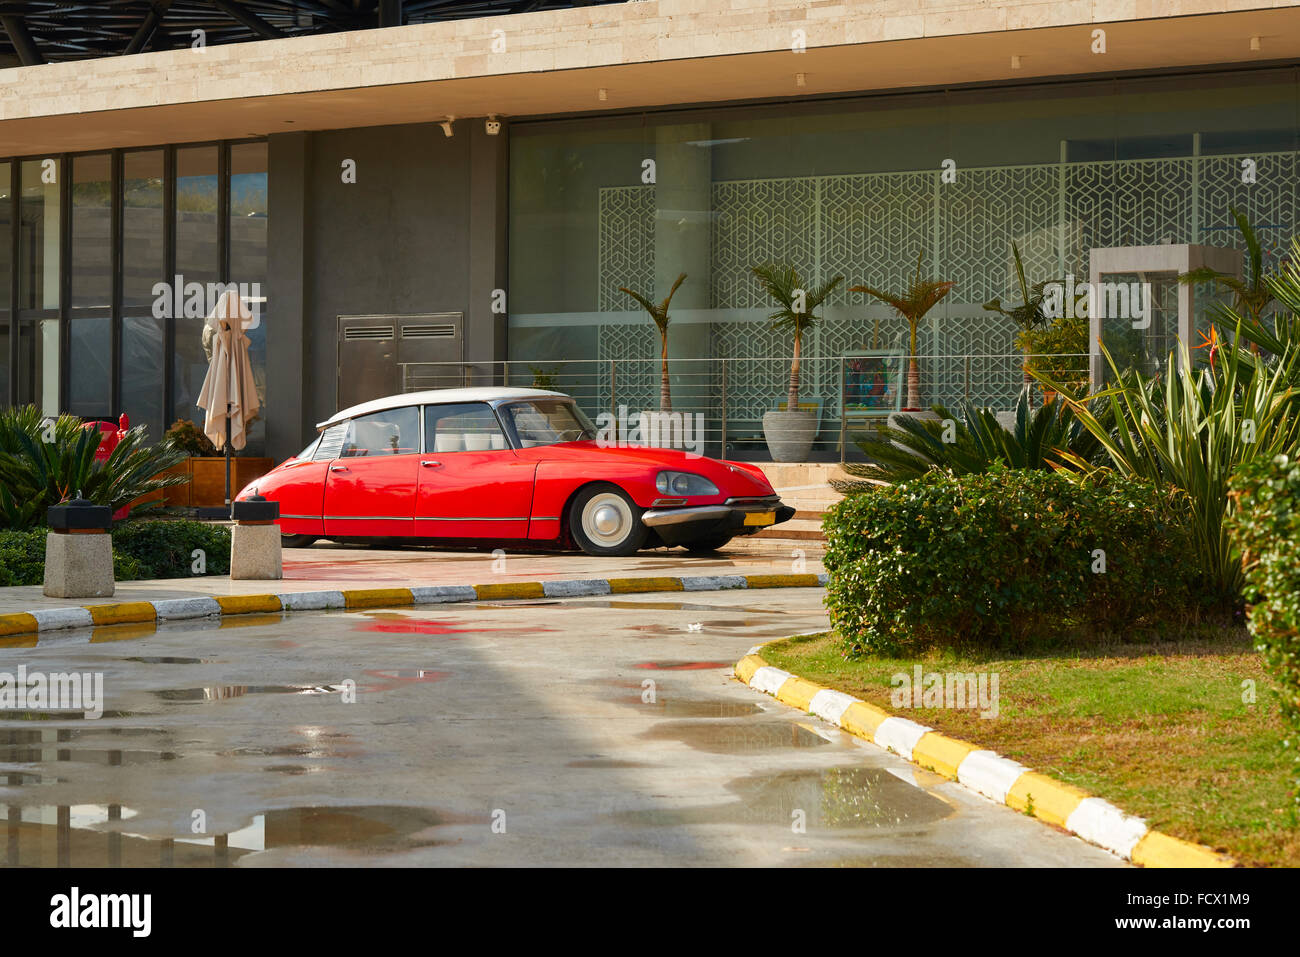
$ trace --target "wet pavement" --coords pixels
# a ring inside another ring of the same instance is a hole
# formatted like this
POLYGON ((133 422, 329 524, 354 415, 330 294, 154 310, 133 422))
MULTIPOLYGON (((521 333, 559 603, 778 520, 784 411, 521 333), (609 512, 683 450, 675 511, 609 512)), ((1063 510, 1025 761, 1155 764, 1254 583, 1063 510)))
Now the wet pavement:
POLYGON ((8 866, 555 865, 893 866, 996 865, 1117 866, 1117 859, 750 690, 729 676, 732 664, 759 640, 826 627, 817 588, 776 591, 646 595, 635 599, 479 603, 386 611, 250 616, 163 625, 156 633, 127 628, 52 633, 31 647, 0 647, 0 672, 103 672, 103 718, 43 708, 0 712, 0 806, 6 819, 0 862, 8 866))

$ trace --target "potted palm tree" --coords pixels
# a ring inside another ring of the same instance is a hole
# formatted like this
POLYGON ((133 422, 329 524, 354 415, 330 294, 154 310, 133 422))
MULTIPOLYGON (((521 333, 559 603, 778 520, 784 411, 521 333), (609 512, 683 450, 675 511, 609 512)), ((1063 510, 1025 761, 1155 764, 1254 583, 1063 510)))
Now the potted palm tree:
POLYGON ((660 411, 671 411, 671 395, 668 358, 668 332, 670 321, 668 310, 674 294, 686 278, 686 274, 682 273, 677 277, 665 299, 656 306, 647 298, 625 287, 619 287, 621 291, 630 296, 647 312, 659 331, 661 342, 661 384, 660 411))
POLYGON ((799 404, 802 343, 803 334, 820 322, 814 313, 843 280, 844 276, 837 276, 813 290, 806 290, 801 278, 793 267, 767 264, 751 267, 751 271, 778 307, 769 316, 773 329, 792 332, 794 340, 786 409, 766 412, 763 418, 763 431, 773 462, 798 462, 805 461, 815 439, 818 427, 817 417, 812 413, 801 409, 799 404))
POLYGON ((901 294, 887 293, 866 285, 851 287, 849 291, 864 293, 894 309, 908 322, 910 334, 909 341, 909 363, 907 379, 907 404, 903 412, 921 412, 919 377, 919 364, 917 354, 917 338, 919 326, 924 316, 949 293, 956 283, 949 281, 923 279, 921 271, 924 253, 923 248, 918 254, 916 275, 910 280, 907 290, 901 294))

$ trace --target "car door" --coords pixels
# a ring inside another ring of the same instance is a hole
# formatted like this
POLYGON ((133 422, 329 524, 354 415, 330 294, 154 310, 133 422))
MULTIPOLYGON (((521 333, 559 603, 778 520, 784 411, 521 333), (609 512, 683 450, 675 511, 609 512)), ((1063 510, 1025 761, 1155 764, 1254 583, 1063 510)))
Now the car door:
POLYGON ((340 424, 326 430, 296 457, 280 466, 280 470, 286 477, 279 482, 273 495, 280 505, 279 523, 282 533, 289 535, 324 535, 322 504, 329 465, 338 454, 346 434, 346 424, 340 424))
POLYGON ((415 502, 420 456, 419 409, 415 406, 405 406, 360 416, 347 423, 347 431, 339 455, 329 465, 324 494, 324 530, 327 537, 370 537, 409 536, 414 533, 415 502))
POLYGON ((415 527, 418 537, 495 540, 527 538, 535 464, 521 459, 510 447, 491 407, 486 403, 459 403, 424 407, 426 453, 420 457, 415 527))

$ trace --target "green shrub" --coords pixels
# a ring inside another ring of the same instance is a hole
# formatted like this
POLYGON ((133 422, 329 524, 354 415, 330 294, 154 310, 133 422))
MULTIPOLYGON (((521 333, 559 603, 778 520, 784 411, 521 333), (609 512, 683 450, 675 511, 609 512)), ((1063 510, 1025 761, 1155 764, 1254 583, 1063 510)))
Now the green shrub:
POLYGON ((911 481, 848 497, 832 508, 826 518, 828 589, 826 604, 846 654, 891 653, 931 646, 1009 649, 1034 639, 1054 637, 1081 626, 1110 631, 1186 617, 1192 603, 1194 563, 1183 559, 1190 550, 1181 495, 1105 473, 1079 480, 1040 471, 998 469, 962 477, 933 471, 911 481))
POLYGON ((192 575, 193 551, 200 548, 205 554, 206 574, 228 574, 231 530, 224 526, 184 520, 139 520, 123 522, 113 530, 114 551, 139 562, 139 579, 188 577, 192 575))
POLYGON ((1230 523, 1231 536, 1242 553, 1246 580, 1244 596, 1249 606, 1249 626, 1258 650, 1280 684, 1282 712, 1290 730, 1284 744, 1292 750, 1296 778, 1292 812, 1300 812, 1300 503, 1300 461, 1284 455, 1243 465, 1231 484, 1238 508, 1230 523))
MULTIPOLYGON (((226 527, 191 521, 149 521, 137 520, 123 523, 113 530, 114 578, 118 581, 192 577, 193 549, 203 549, 206 556, 206 574, 227 574, 229 569, 230 530, 226 527)), ((44 559, 47 528, 16 531, 0 530, 0 586, 41 585, 44 578, 44 559)))

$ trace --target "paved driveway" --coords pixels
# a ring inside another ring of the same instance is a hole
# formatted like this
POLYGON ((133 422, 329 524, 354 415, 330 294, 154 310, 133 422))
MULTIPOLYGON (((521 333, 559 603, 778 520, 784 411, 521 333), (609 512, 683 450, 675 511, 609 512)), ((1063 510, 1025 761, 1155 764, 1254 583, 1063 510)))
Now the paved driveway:
POLYGON ((730 678, 730 667, 753 643, 826 626, 819 589, 441 606, 374 612, 303 614, 168 626, 149 636, 129 626, 44 638, 36 648, 0 648, 0 671, 103 671, 106 712, 98 721, 47 712, 4 715, 0 729, 0 804, 8 806, 6 850, 0 860, 26 865, 291 864, 512 865, 1118 865, 1118 860, 756 693, 730 678))

